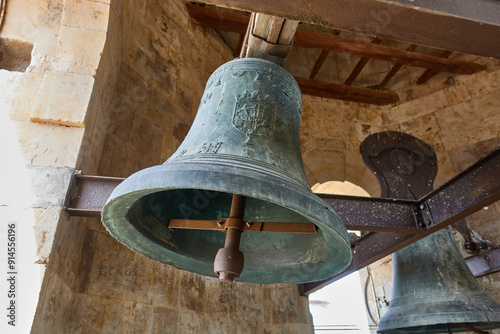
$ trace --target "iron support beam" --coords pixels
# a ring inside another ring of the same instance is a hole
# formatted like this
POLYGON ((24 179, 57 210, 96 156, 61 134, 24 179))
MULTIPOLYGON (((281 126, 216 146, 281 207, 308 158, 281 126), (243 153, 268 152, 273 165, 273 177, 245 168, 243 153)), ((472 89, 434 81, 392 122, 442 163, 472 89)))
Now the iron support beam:
MULTIPOLYGON (((422 232, 414 235, 390 232, 391 233, 374 233, 363 238, 360 243, 353 244, 353 259, 351 265, 341 274, 321 281, 302 284, 300 288, 303 295, 308 295, 337 280, 405 247, 445 227, 450 225, 488 205, 500 200, 500 147, 489 154, 449 181, 412 204, 418 224, 426 227, 422 232)), ((351 219, 362 213, 354 211, 349 213, 351 219)), ((390 206, 386 205, 383 210, 391 210, 390 206)), ((342 220, 346 218, 341 215, 342 220)), ((477 259, 478 263, 482 260, 477 259)))
POLYGON ((500 200, 500 146, 484 158, 480 160, 438 188, 426 195, 418 201, 419 206, 423 207, 422 213, 430 220, 429 229, 434 230, 438 230, 442 224, 448 225, 468 216, 469 215, 488 205, 500 200))
POLYGON ((66 201, 67 205, 66 209, 69 215, 75 216, 100 217, 101 211, 114 188, 124 180, 124 178, 94 176, 75 174, 74 179, 71 184, 71 189, 68 193, 68 197, 66 201))
POLYGON ((351 196, 324 194, 316 194, 332 206, 343 222, 348 230, 352 230, 376 232, 391 232, 409 234, 416 234, 425 231, 425 228, 418 227, 415 217, 415 210, 417 202, 409 200, 397 200, 381 198, 351 196))
POLYGON ((490 274, 500 271, 500 246, 481 253, 476 255, 465 258, 466 262, 474 275, 476 277, 484 276, 490 274))
MULTIPOLYGON (((374 232, 353 243, 353 261, 346 271, 339 275, 320 282, 302 284, 301 289, 303 294, 309 294, 324 286, 368 265, 424 237, 461 219, 482 208, 500 200, 500 147, 443 185, 417 201, 318 194, 334 208, 349 229, 374 232), (431 223, 426 222, 427 216, 431 223)), ((71 189, 68 193, 67 212, 74 216, 98 216, 112 191, 124 179, 108 177, 76 175, 71 189)), ((492 261, 490 256, 489 269, 483 272, 489 273, 497 270, 499 261, 492 261)), ((484 257, 468 260, 478 264, 488 262, 484 257)), ((498 258, 497 251, 493 255, 498 258)))
POLYGON ((371 35, 439 48, 484 56, 500 58, 500 15, 500 5, 499 1, 483 0, 477 0, 473 2, 465 0, 443 0, 439 1, 417 0, 410 2, 403 0, 352 0, 347 2, 342 0, 326 0, 300 1, 278 0, 274 1, 262 0, 249 1, 243 0, 200 0, 199 2, 227 8, 251 12, 256 12, 338 29, 358 32, 371 35))

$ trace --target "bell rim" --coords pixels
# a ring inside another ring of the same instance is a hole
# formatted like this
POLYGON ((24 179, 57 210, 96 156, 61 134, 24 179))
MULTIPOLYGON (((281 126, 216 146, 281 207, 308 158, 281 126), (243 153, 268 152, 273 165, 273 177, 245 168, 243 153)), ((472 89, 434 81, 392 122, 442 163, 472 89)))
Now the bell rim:
MULTIPOLYGON (((299 275, 299 280, 293 278, 282 281, 267 281, 263 282, 256 278, 249 277, 243 272, 240 282, 259 283, 269 284, 284 283, 294 284, 303 283, 325 279, 341 272, 349 265, 352 259, 351 247, 348 241, 347 229, 332 208, 309 189, 297 183, 290 183, 282 182, 273 184, 269 180, 265 180, 270 186, 279 188, 283 191, 301 195, 308 205, 326 208, 325 212, 328 219, 324 220, 317 216, 313 216, 303 211, 301 206, 274 200, 265 196, 257 197, 253 194, 244 191, 236 192, 229 190, 229 185, 224 189, 206 186, 203 180, 185 187, 172 186, 171 179, 160 176, 173 171, 189 174, 193 169, 186 168, 186 164, 167 164, 150 167, 131 175, 114 189, 102 211, 102 222, 111 235, 127 247, 135 252, 159 262, 171 265, 179 269, 193 272, 207 276, 216 277, 212 270, 204 273, 188 269, 178 265, 160 260, 160 257, 149 253, 140 247, 129 243, 130 239, 124 238, 119 232, 118 226, 125 222, 114 222, 115 211, 124 196, 140 198, 146 195, 158 192, 179 189, 195 189, 234 193, 270 202, 294 211, 317 225, 327 243, 333 242, 337 245, 335 251, 337 258, 343 259, 343 263, 337 262, 334 270, 326 270, 331 267, 327 258, 320 261, 322 265, 318 271, 320 275, 305 279, 305 275, 299 275), (129 187, 129 184, 141 184, 141 187, 129 187)), ((216 177, 220 173, 197 166, 196 169, 203 172, 208 179, 216 177)), ((237 184, 249 176, 232 175, 237 184)), ((121 218, 125 217, 126 213, 120 211, 121 218)), ((230 185, 236 189, 234 182, 230 185)), ((295 269, 299 270, 300 264, 295 269)), ((125 223, 132 225, 129 221, 125 223)), ((325 246, 330 249, 329 245, 325 246)))

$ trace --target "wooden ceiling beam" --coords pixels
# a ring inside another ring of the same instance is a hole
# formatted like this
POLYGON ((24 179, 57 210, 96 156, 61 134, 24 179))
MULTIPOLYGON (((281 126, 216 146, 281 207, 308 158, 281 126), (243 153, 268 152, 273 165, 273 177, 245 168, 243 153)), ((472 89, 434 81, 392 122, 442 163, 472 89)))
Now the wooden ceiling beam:
POLYGON ((369 35, 375 35, 383 38, 404 41, 415 44, 479 55, 500 58, 500 14, 500 2, 488 0, 445 0, 435 1, 415 0, 410 2, 403 0, 314 0, 308 1, 292 0, 252 0, 198 0, 204 3, 227 8, 250 12, 257 12, 337 29, 360 32, 369 35))
POLYGON ((333 35, 328 33, 307 31, 297 31, 294 42, 294 47, 319 48, 337 52, 351 54, 406 65, 426 68, 441 72, 447 72, 465 74, 471 74, 483 70, 483 66, 475 63, 448 59, 417 53, 406 51, 396 48, 382 45, 378 45, 363 41, 333 35))
MULTIPOLYGON (((397 63, 393 65, 393 66, 386 75, 383 79, 378 86, 378 90, 383 90, 388 83, 393 78, 403 65, 399 63, 397 63)), ((405 50, 411 52, 412 52, 416 49, 417 45, 413 44, 412 44, 405 50)))
POLYGON ((284 60, 291 51, 293 39, 299 22, 266 15, 264 14, 253 13, 251 16, 246 36, 247 42, 241 52, 241 57, 258 58, 269 60, 281 66, 284 60))
POLYGON ((327 82, 310 79, 295 77, 296 80, 303 94, 307 94, 317 96, 334 99, 379 105, 386 105, 398 102, 400 97, 397 93, 377 90, 362 87, 350 86, 331 82, 327 82))
MULTIPOLYGON (((427 68, 440 72, 471 74, 482 70, 484 66, 474 63, 454 60, 406 51, 391 47, 373 44, 369 42, 346 38, 327 33, 298 30, 295 34, 293 46, 297 47, 316 48, 343 53, 353 54, 358 56, 371 58, 412 66, 427 68)), ((249 15, 243 14, 238 14, 233 12, 204 7, 187 3, 186 6, 192 18, 197 24, 222 31, 238 32, 244 34, 248 25, 249 15)))
MULTIPOLYGON (((322 51, 315 63, 311 72, 309 76, 309 79, 314 79, 317 74, 326 60, 328 55, 330 51, 328 50, 322 50, 322 51)), ((342 32, 336 28, 332 33, 335 35, 338 35, 342 32)))
POLYGON ((245 35, 250 18, 250 13, 237 13, 225 10, 219 10, 190 3, 185 3, 186 7, 189 14, 196 24, 206 27, 222 31, 230 32, 234 32, 245 35))
MULTIPOLYGON (((344 83, 346 85, 351 85, 359 75, 364 67, 365 67, 367 63, 370 58, 366 57, 361 57, 356 65, 344 83)), ((381 43, 383 39, 378 37, 376 37, 372 39, 371 43, 373 44, 377 44, 381 43)))
MULTIPOLYGON (((426 82, 433 76, 437 73, 437 72, 431 69, 427 69, 419 78, 417 81, 417 84, 422 84, 426 82)), ((453 52, 448 50, 444 50, 439 56, 439 57, 444 58, 448 58, 453 52)))
POLYGON ((326 60, 330 51, 328 50, 322 50, 315 63, 311 72, 309 76, 309 79, 314 79, 317 74, 326 60))

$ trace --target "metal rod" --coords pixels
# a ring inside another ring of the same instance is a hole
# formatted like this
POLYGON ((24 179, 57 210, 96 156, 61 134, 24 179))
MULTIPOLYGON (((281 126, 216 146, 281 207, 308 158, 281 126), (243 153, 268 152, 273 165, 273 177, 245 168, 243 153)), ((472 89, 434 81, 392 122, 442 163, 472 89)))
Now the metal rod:
POLYGON ((448 334, 453 334, 449 325, 450 324, 445 324, 448 334))
POLYGON ((246 197, 237 194, 233 194, 232 202, 230 212, 230 218, 234 219, 233 221, 238 223, 227 227, 227 231, 226 236, 224 248, 239 250, 241 235, 243 231, 243 219, 245 208, 246 201, 246 197))
POLYGON ((239 249, 241 237, 241 233, 243 232, 243 220, 246 201, 246 197, 238 194, 233 194, 229 218, 227 219, 226 223, 227 229, 224 248, 221 248, 217 254, 214 263, 214 272, 218 275, 220 280, 224 282, 231 282, 240 276, 244 266, 244 261, 243 254, 239 249))

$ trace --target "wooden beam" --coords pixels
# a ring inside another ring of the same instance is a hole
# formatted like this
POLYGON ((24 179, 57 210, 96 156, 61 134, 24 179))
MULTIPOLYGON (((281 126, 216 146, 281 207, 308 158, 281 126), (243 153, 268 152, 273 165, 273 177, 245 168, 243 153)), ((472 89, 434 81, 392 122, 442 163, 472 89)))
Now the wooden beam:
POLYGON ((308 94, 310 95, 355 102, 379 105, 385 105, 398 102, 400 96, 396 93, 376 90, 360 87, 351 86, 335 83, 295 77, 295 78, 303 94, 308 94))
POLYGON ((414 53, 387 46, 373 44, 368 42, 347 38, 337 36, 322 32, 302 31, 297 31, 294 42, 294 46, 298 47, 319 48, 337 52, 351 54, 412 66, 428 68, 438 71, 467 74, 471 74, 483 70, 483 66, 479 64, 468 62, 453 60, 422 54, 414 53))
POLYGON ((185 3, 187 10, 191 18, 199 25, 210 28, 228 32, 234 32, 245 35, 250 18, 250 13, 237 13, 225 10, 218 10, 213 8, 205 7, 190 3, 185 3))
MULTIPOLYGON (((372 44, 368 42, 336 36, 328 33, 298 30, 295 35, 294 46, 297 47, 318 48, 343 53, 353 54, 365 57, 378 59, 406 65, 428 68, 437 71, 442 71, 456 73, 471 74, 482 70, 483 66, 475 63, 453 60, 421 54, 414 53, 387 46, 372 44)), ((231 31, 245 34, 248 23, 248 16, 231 12, 189 4, 186 4, 188 11, 195 22, 204 26, 224 31, 231 31)))
POLYGON ((409 2, 404 0, 313 0, 309 1, 291 0, 199 0, 204 3, 250 12, 257 12, 339 29, 358 32, 369 35, 374 35, 387 39, 393 39, 421 45, 479 55, 500 58, 500 14, 500 2, 488 0, 456 0, 422 1, 409 2))
POLYGON ((311 72, 309 76, 309 79, 314 79, 317 74, 321 68, 327 58, 328 55, 330 51, 328 50, 322 50, 321 53, 315 63, 311 72))
POLYGON ((292 42, 299 22, 270 16, 263 14, 253 13, 248 26, 247 34, 248 42, 244 57, 265 59, 273 62, 281 66, 284 60, 288 55, 292 48, 292 42))
MULTIPOLYGON (((321 54, 320 55, 316 61, 311 72, 309 76, 309 79, 314 79, 317 74, 327 58, 328 55, 330 51, 326 50, 322 50, 321 54)), ((342 32, 340 30, 336 29, 332 32, 334 35, 338 35, 342 32)))
MULTIPOLYGON (((389 82, 396 74, 403 65, 399 63, 397 63, 393 65, 393 66, 386 75, 378 86, 378 90, 383 90, 385 87, 389 82)), ((416 49, 417 45, 413 44, 412 44, 405 50, 411 52, 412 52, 416 49)))
MULTIPOLYGON (((312 234, 316 234, 317 230, 316 225, 312 223, 298 223, 276 222, 248 222, 246 220, 243 226, 243 231, 262 232, 287 233, 312 234)), ((208 230, 215 230, 222 231, 227 230, 226 221, 208 220, 171 219, 169 225, 169 229, 185 229, 208 230)))
MULTIPOLYGON (((365 66, 370 58, 366 57, 362 57, 358 62, 344 83, 346 85, 351 85, 359 75, 362 70, 365 66)), ((376 37, 372 39, 371 43, 373 44, 377 44, 381 43, 383 39, 378 37, 376 37)))
POLYGON ((239 37, 238 42, 235 48, 233 53, 234 57, 238 57, 240 55, 243 45, 245 39, 245 35, 244 34, 240 34, 239 37))
MULTIPOLYGON (((419 78, 417 81, 417 84, 422 84, 426 82, 433 76, 437 73, 436 71, 429 69, 427 69, 419 78)), ((453 52, 448 50, 445 50, 438 56, 444 58, 448 58, 453 52)))

